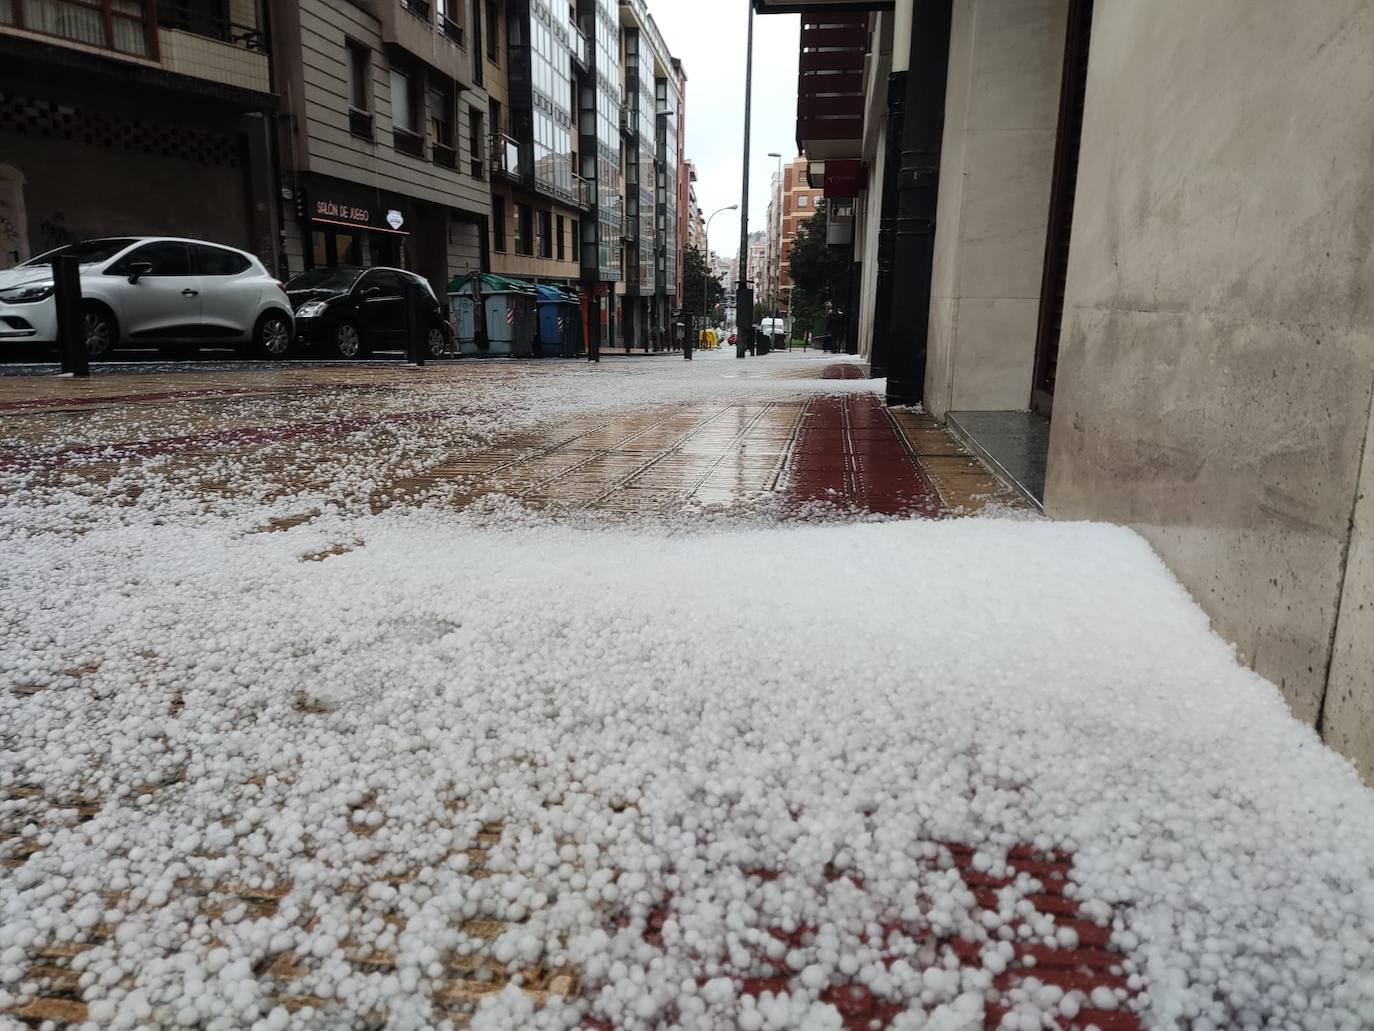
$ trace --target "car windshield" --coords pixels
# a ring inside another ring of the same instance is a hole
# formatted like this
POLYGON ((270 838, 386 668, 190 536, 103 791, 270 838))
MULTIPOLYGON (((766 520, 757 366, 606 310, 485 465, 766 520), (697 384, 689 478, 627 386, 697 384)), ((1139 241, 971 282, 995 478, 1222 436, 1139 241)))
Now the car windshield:
POLYGON ((66 245, 45 253, 24 263, 19 267, 33 267, 52 264, 54 259, 61 256, 75 256, 81 264, 98 263, 110 259, 137 241, 132 238, 107 238, 66 245))
POLYGON ((291 279, 286 285, 287 291, 308 290, 325 290, 342 292, 350 289, 361 275, 363 270, 359 268, 322 268, 305 272, 291 279))

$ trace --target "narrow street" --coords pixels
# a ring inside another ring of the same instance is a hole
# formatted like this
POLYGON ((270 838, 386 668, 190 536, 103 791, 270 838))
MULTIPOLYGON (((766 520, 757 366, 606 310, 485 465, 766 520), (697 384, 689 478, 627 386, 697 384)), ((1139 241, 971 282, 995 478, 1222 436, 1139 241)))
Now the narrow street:
POLYGON ((1374 792, 1290 712, 1277 688, 1246 668, 1143 539, 1120 526, 1043 520, 918 409, 890 409, 854 360, 811 352, 738 361, 725 351, 600 362, 375 363, 125 370, 87 380, 0 376, 0 1027, 892 1029, 1368 1028, 1374 1025, 1374 792))

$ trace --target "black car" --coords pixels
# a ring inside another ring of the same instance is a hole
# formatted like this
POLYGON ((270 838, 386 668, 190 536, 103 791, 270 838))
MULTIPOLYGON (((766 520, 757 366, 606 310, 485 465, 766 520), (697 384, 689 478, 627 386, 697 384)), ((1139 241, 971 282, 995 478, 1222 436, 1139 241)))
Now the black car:
POLYGON ((407 315, 406 311, 407 285, 416 283, 422 288, 421 318, 427 356, 437 358, 452 352, 452 330, 443 307, 436 298, 428 282, 412 272, 391 268, 336 267, 311 270, 291 279, 284 287, 295 311, 296 340, 299 345, 350 359, 364 357, 374 350, 407 350, 407 315))

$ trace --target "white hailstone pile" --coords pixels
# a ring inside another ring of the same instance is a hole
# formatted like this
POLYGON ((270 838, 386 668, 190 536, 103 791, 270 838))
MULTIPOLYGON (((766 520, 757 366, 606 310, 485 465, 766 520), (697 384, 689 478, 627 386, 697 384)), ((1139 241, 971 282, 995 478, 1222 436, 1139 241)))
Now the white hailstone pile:
MULTIPOLYGON (((53 947, 96 942, 71 960, 92 1027, 312 1028, 444 1026, 443 995, 456 976, 514 979, 481 1006, 474 1027, 839 1029, 833 989, 852 984, 901 1009, 893 1029, 974 1029, 1019 940, 1074 947, 1073 932, 1032 909, 1025 877, 1000 893, 997 913, 981 910, 939 842, 973 845, 975 869, 1000 877, 1014 845, 1071 851, 1080 907, 1113 930, 1133 992, 1064 992, 1024 971, 1006 1027, 1065 1027, 1082 1009, 1137 1009, 1148 1027, 1369 1028, 1374 1016, 1374 795, 1236 659, 1138 537, 1105 527, 982 520, 681 534, 599 531, 424 511, 367 516, 336 509, 285 533, 245 534, 272 506, 226 500, 227 513, 164 510, 155 471, 144 471, 147 492, 117 512, 72 489, 6 500, 0 531, 0 826, 19 835, 0 846, 26 861, 0 876, 0 1017, 41 991, 31 968, 53 947), (578 990, 536 1002, 518 978, 536 967, 578 990), (352 538, 364 546, 318 563, 300 557, 352 538), (962 962, 941 940, 958 935, 977 945, 977 960, 962 962), (285 995, 320 1000, 290 1013, 285 995)), ((604 405, 635 383, 654 397, 681 397, 690 379, 605 379, 604 405)), ((565 399, 592 382, 580 373, 522 389, 565 399)), ((371 482, 378 473, 362 459, 340 475, 371 482)))

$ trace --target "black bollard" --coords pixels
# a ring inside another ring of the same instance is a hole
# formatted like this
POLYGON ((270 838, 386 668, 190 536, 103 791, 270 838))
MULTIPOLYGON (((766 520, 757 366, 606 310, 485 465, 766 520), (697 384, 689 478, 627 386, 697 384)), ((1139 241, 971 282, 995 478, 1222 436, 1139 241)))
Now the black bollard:
POLYGON ((78 377, 89 377, 89 356, 85 336, 85 329, 79 273, 80 267, 79 259, 73 256, 60 256, 53 259, 54 299, 57 321, 57 333, 63 372, 78 377))

